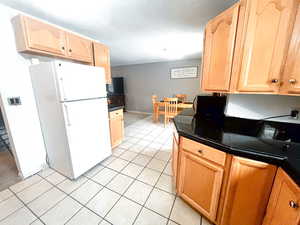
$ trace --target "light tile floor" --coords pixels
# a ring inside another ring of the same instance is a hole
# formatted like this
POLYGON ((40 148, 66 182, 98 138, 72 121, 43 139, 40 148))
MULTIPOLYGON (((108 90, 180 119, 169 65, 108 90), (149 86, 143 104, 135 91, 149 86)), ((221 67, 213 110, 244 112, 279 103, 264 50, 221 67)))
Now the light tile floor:
POLYGON ((75 181, 70 180, 49 168, 0 192, 0 225, 38 225, 43 224, 52 225, 107 225, 111 224, 118 225, 195 225, 209 225, 209 223, 175 194, 172 182, 170 159, 171 155, 173 124, 166 128, 161 124, 153 124, 150 116, 125 128, 125 141, 113 151, 113 155, 92 169, 75 181))

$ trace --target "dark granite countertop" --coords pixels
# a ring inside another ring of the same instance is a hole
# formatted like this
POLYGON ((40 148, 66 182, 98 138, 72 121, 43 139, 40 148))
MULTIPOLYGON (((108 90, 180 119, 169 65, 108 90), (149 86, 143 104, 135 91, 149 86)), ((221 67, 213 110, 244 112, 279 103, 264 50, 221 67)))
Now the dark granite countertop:
POLYGON ((111 104, 108 104, 108 111, 111 112, 117 110, 122 109, 125 107, 123 106, 119 106, 111 104))
POLYGON ((265 162, 277 165, 281 167, 300 185, 300 124, 282 123, 277 122, 253 120, 238 118, 226 117, 215 119, 204 118, 199 116, 194 115, 193 110, 189 109, 185 110, 179 115, 175 117, 174 122, 178 133, 182 136, 207 145, 228 153, 235 155, 265 162))

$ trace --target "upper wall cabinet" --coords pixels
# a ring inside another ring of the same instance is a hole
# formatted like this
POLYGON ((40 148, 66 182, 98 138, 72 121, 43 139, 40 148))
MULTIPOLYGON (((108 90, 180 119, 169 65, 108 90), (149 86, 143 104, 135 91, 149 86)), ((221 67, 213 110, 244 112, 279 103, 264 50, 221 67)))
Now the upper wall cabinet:
POLYGON ((283 79, 283 85, 281 91, 282 93, 287 94, 300 94, 300 41, 300 11, 298 8, 298 11, 295 24, 289 49, 288 54, 286 65, 284 70, 283 79))
POLYGON ((300 29, 300 15, 296 16, 300 2, 296 0, 241 0, 239 3, 239 10, 235 5, 209 22, 206 29, 203 64, 203 74, 202 89, 205 91, 235 93, 255 93, 278 94, 300 94, 300 85, 298 81, 300 78, 300 63, 298 63, 300 55, 299 45, 300 41, 299 35, 300 29), (226 23, 221 21, 230 21, 230 16, 233 23, 226 23), (215 24, 219 24, 218 29, 214 29, 215 24), (236 26, 235 18, 238 17, 236 26))
POLYGON ((230 86, 231 74, 236 34, 239 8, 239 4, 236 4, 213 19, 207 24, 205 31, 205 39, 203 63, 203 69, 202 88, 207 91, 222 91, 226 92, 230 90, 230 86))
POLYGON ((245 5, 245 14, 244 21, 239 21, 242 30, 240 43, 242 49, 241 54, 236 54, 237 60, 240 64, 240 67, 237 71, 237 91, 240 92, 264 92, 262 93, 278 92, 280 87, 282 69, 284 65, 285 59, 290 38, 291 30, 294 23, 294 17, 296 10, 296 0, 242 0, 240 4, 245 5))
POLYGON ((19 15, 12 20, 15 29, 15 33, 17 46, 17 50, 21 52, 46 55, 67 58, 87 63, 92 63, 93 59, 92 48, 92 41, 86 39, 65 31, 58 28, 37 20, 31 18, 23 15, 19 15))
POLYGON ((105 70, 106 83, 110 83, 112 82, 111 78, 111 74, 110 57, 110 53, 108 47, 102 44, 94 42, 93 44, 94 60, 94 66, 96 66, 103 67, 105 70))
POLYGON ((35 52, 43 54, 47 54, 48 53, 60 56, 66 56, 66 41, 65 32, 45 23, 33 19, 22 15, 19 15, 12 20, 15 26, 16 38, 18 51, 23 52, 35 52))

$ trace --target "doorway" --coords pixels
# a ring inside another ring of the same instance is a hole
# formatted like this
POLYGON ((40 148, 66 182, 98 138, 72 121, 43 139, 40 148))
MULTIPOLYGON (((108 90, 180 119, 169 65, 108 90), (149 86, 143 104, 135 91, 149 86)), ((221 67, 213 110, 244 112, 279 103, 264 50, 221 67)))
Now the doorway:
POLYGON ((9 139, 7 129, 5 125, 3 115, 1 109, 0 110, 0 191, 5 189, 21 180, 21 179, 18 175, 18 170, 13 156, 9 139))

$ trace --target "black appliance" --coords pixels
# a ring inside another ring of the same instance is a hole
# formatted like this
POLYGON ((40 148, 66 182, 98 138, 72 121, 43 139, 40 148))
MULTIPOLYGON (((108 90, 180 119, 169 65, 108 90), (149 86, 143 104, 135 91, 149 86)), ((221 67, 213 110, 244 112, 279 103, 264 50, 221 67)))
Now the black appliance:
POLYGON ((197 96, 194 102, 194 108, 196 115, 197 116, 215 120, 223 120, 225 115, 224 116, 224 112, 226 105, 227 97, 225 96, 197 96))
POLYGON ((112 106, 123 106, 125 110, 125 103, 124 84, 124 78, 122 77, 115 77, 117 78, 112 78, 112 82, 111 84, 107 84, 107 96, 109 100, 109 104, 112 106))

